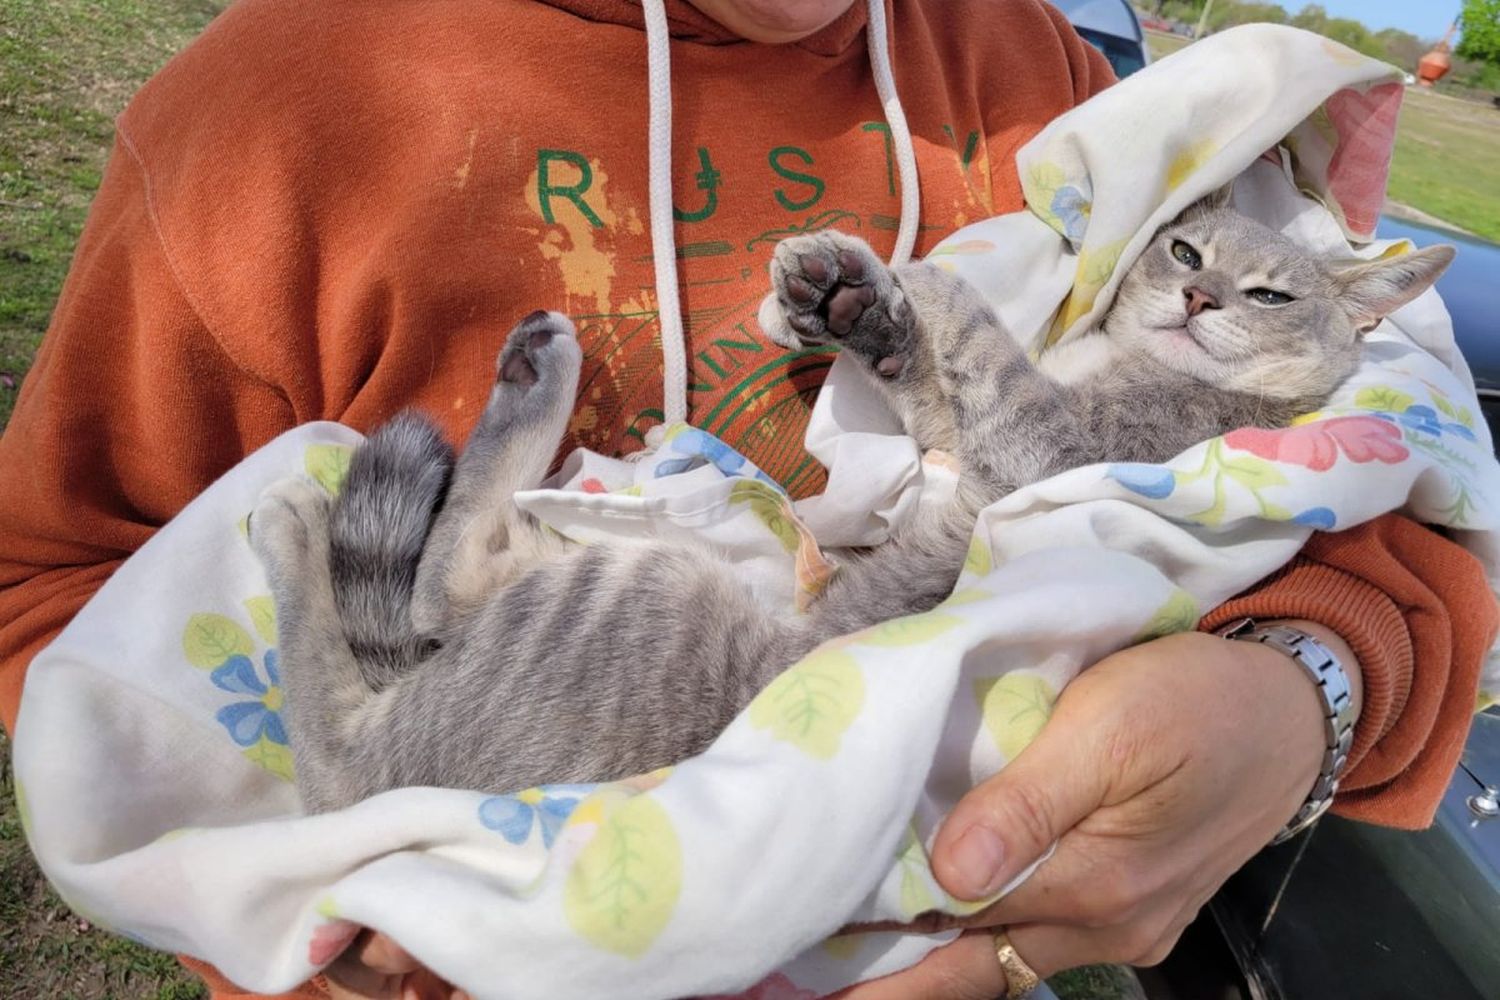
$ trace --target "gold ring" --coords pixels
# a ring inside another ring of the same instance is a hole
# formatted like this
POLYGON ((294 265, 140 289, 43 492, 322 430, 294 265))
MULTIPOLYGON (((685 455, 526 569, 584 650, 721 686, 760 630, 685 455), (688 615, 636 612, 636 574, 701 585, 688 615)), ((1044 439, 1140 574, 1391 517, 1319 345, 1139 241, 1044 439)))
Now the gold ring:
POLYGON ((1005 927, 996 929, 992 934, 993 942, 998 960, 1006 979, 1005 1000, 1022 1000, 1033 992, 1042 982, 1041 978, 1019 955, 1008 937, 1005 927))

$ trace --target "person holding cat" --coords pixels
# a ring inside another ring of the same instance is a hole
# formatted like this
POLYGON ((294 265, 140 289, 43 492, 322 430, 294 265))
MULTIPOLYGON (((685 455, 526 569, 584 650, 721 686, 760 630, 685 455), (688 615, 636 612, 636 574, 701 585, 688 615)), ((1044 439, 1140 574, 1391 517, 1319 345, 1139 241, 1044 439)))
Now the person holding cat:
MULTIPOLYGON (((613 453, 633 451, 661 416, 655 282, 641 147, 648 108, 641 9, 627 0, 314 6, 243 0, 144 89, 121 118, 116 148, 48 336, 0 447, 5 468, 25 470, 0 482, 0 705, 11 726, 26 665, 122 560, 223 470, 291 425, 326 418, 367 429, 409 404, 439 415, 450 433, 472 425, 489 389, 495 343, 517 317, 545 305, 576 317, 587 361, 569 441, 613 453), (579 55, 559 81, 559 39, 579 55)), ((1322 748, 1318 703, 1300 669, 1276 650, 1200 634, 1157 640, 1105 659, 1065 691, 1052 722, 1015 764, 963 800, 938 839, 934 868, 954 894, 973 899, 1009 879, 1060 837, 1059 850, 1033 880, 974 924, 1010 928, 1012 951, 1040 974, 1087 962, 1158 960, 1210 893, 1295 813, 1317 774, 1322 748)), ((849 0, 669 2, 675 80, 677 269, 687 336, 689 418, 730 442, 799 496, 817 492, 821 472, 798 446, 827 355, 770 349, 753 321, 771 248, 782 235, 816 227, 857 228, 884 254, 900 230, 900 144, 882 115, 862 43, 867 11, 849 0)), ((1292 620, 1338 654, 1363 701, 1341 812, 1404 827, 1427 823, 1456 760, 1496 615, 1474 560, 1437 534, 1394 515, 1357 530, 1317 538, 1294 564, 1206 620, 1208 627, 1241 615, 1292 620)), ((916 254, 964 222, 1022 208, 1013 154, 1043 123, 1111 83, 1108 67, 1042 0, 891 5, 899 94, 908 111, 923 199, 916 254)), ((850 990, 847 996, 992 996, 1008 988, 988 928, 965 936, 911 971, 850 990)), ((447 991, 386 938, 366 935, 329 974, 336 997, 447 991)), ((206 969, 220 996, 236 993, 206 969)))

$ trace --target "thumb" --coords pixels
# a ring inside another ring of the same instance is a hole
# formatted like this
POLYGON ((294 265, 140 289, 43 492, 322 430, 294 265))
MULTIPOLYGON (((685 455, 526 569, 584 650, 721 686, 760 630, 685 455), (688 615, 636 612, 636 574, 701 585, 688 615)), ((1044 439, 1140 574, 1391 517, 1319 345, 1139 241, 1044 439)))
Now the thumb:
POLYGON ((965 795, 945 821, 934 843, 932 869, 943 888, 960 899, 977 900, 992 896, 1041 858, 1051 845, 1104 802, 1108 783, 1077 727, 1058 725, 1055 718, 1012 763, 965 795))

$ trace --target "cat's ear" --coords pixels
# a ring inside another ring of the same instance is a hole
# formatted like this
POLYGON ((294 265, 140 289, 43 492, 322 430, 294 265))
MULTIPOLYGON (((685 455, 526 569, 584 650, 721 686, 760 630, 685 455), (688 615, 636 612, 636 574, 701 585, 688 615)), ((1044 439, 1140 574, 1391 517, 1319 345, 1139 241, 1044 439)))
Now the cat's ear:
POLYGON ((1186 222, 1210 212, 1229 208, 1231 204, 1234 182, 1232 181, 1209 193, 1183 210, 1176 221, 1181 222, 1186 222))
POLYGON ((1339 291, 1339 301, 1360 334, 1370 332, 1389 314, 1410 302, 1430 287, 1447 268, 1457 253, 1451 245, 1436 245, 1388 259, 1382 259, 1336 270, 1333 276, 1339 291))

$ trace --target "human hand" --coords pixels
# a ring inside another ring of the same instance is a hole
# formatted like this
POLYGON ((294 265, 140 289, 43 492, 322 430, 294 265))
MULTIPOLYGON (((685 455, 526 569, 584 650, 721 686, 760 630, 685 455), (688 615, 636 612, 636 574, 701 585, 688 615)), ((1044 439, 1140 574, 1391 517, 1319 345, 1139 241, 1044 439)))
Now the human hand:
POLYGON ((386 935, 366 930, 324 971, 332 1000, 469 1000, 468 994, 451 986, 424 967, 386 935))
MULTIPOLYGON (((1056 852, 1021 887, 963 924, 985 928, 1004 926, 1017 953, 1043 977, 1079 965, 1108 962, 1150 965, 1163 959, 1201 907, 1228 877, 1268 842, 1300 807, 1318 774, 1325 745, 1321 703, 1303 669, 1284 654, 1259 644, 1195 633, 1172 636, 1116 653, 1087 670, 1064 690, 1044 731, 1007 768, 966 795, 945 822, 934 844, 933 871, 945 888, 959 898, 976 899, 994 893, 1057 842, 1056 852)), ((843 991, 843 1000, 882 1000, 912 997, 986 1000, 1004 994, 1005 984, 989 930, 967 933, 910 970, 843 991)), ((1335 634, 1309 621, 1288 622, 1325 642, 1348 668, 1357 711, 1361 680, 1353 653, 1335 634)))

